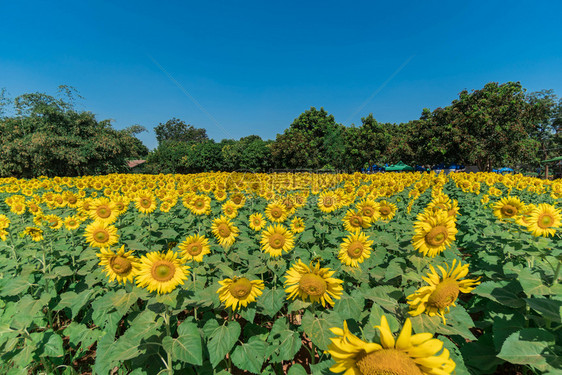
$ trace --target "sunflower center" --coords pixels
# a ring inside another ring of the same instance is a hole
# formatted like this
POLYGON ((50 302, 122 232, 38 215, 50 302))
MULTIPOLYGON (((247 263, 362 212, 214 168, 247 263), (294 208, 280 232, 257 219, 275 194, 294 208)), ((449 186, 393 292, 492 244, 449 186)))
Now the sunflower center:
POLYGON ((511 217, 516 215, 517 213, 517 208, 509 204, 505 204, 501 209, 502 214, 507 217, 511 217))
POLYGON ((115 203, 117 210, 122 211, 124 208, 124 204, 121 202, 117 202, 115 203))
POLYGON ((231 200, 237 205, 239 205, 242 201, 242 196, 236 195, 238 196, 235 196, 231 197, 231 200))
POLYGON ((537 224, 540 228, 545 229, 550 227, 553 225, 554 219, 549 213, 543 213, 539 216, 537 224))
POLYGON ((150 208, 152 201, 150 199, 146 198, 142 198, 139 203, 141 207, 146 208, 150 208))
POLYGON ((383 349, 368 354, 364 353, 357 358, 356 365, 362 375, 423 375, 423 373, 412 358, 402 351, 395 349, 383 349))
POLYGON ((283 212, 282 211, 280 208, 273 208, 271 211, 271 216, 277 219, 281 217, 282 217, 283 212))
POLYGON ((354 242, 350 244, 348 248, 347 253, 349 257, 355 259, 359 258, 363 254, 364 248, 362 243, 360 242, 354 242))
POLYGON ((457 298, 459 293, 459 287, 457 281, 451 278, 446 278, 437 285, 435 289, 429 297, 428 302, 429 304, 438 308, 444 308, 451 305, 457 298))
POLYGON ((194 204, 195 207, 199 209, 203 208, 204 206, 204 202, 201 200, 197 200, 194 204))
POLYGON ((252 285, 250 281, 246 278, 239 278, 230 285, 229 290, 232 296, 238 299, 241 299, 249 295, 252 289, 252 285))
POLYGON ((441 245, 447 240, 448 236, 448 232, 446 227, 441 225, 435 227, 431 229, 427 235, 425 237, 426 242, 430 245, 433 246, 439 246, 441 245))
POLYGON ((219 235, 223 238, 230 236, 231 232, 231 231, 227 224, 223 223, 221 223, 218 227, 218 231, 219 235))
POLYGON ((164 260, 159 260, 154 263, 151 270, 151 274, 153 279, 160 282, 165 282, 170 280, 174 277, 176 268, 174 264, 168 261, 164 260))
POLYGON ((307 273, 301 277, 299 284, 299 289, 304 293, 314 296, 321 296, 326 292, 327 288, 327 284, 325 280, 320 276, 316 274, 312 273, 307 273))
POLYGON ((111 210, 106 206, 100 206, 96 211, 98 217, 103 218, 108 218, 111 214, 111 210))
POLYGON ((110 259, 110 266, 113 271, 117 274, 119 275, 123 275, 127 274, 131 271, 132 267, 132 263, 127 259, 121 256, 116 256, 110 259))
POLYGON ((270 246, 275 249, 279 249, 283 248, 286 239, 285 238, 282 234, 278 233, 274 233, 269 237, 269 241, 268 241, 270 246))
POLYGON ((203 248, 201 244, 197 242, 188 245, 186 250, 190 255, 195 256, 199 255, 203 250, 203 248))
POLYGON ((54 218, 50 218, 48 222, 49 222, 49 226, 52 227, 53 227, 57 226, 58 222, 58 220, 54 218))
POLYGON ((379 210, 382 216, 388 216, 391 212, 391 211, 390 207, 386 206, 381 206, 379 210))
POLYGON ((75 204, 77 202, 77 198, 73 196, 72 196, 67 199, 70 204, 75 204))
POLYGON ((328 197, 324 198, 324 206, 329 207, 333 206, 334 202, 334 199, 331 197, 328 197))
POLYGON ((104 243, 108 241, 110 236, 109 237, 109 233, 106 230, 103 229, 96 231, 93 236, 97 243, 104 243))
POLYGON ((350 222, 351 226, 355 227, 359 227, 362 226, 363 221, 361 217, 359 216, 353 216, 350 218, 350 222))
POLYGON ((261 223, 261 219, 257 218, 256 217, 253 221, 253 225, 255 226, 259 226, 261 223))
POLYGON ((369 217, 373 216, 374 212, 374 210, 370 207, 364 207, 362 210, 362 214, 369 217))

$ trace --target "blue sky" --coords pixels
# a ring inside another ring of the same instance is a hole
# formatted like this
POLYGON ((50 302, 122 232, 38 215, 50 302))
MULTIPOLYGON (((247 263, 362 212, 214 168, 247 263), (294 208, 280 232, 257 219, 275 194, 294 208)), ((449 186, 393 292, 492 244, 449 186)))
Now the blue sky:
POLYGON ((150 148, 157 146, 152 127, 175 116, 197 127, 206 128, 209 136, 216 140, 257 134, 266 139, 275 139, 298 115, 312 106, 323 107, 344 125, 360 124, 362 118, 372 112, 377 121, 398 123, 418 118, 423 108, 446 106, 464 89, 480 89, 488 82, 520 81, 529 92, 550 88, 562 97, 562 30, 558 25, 562 2, 494 1, 461 2, 441 1, 353 2, 331 1, 238 2, 144 1, 1 1, 0 84, 13 96, 38 91, 55 94, 57 86, 63 84, 74 86, 85 98, 78 107, 95 113, 98 119, 114 119, 113 126, 118 129, 134 124, 144 125, 149 131, 138 136, 150 148))

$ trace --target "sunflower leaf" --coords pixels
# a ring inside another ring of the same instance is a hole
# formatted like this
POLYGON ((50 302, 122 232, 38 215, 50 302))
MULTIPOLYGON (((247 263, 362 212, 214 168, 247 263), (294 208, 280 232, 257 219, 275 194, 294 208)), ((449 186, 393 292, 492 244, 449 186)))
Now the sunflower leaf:
POLYGON ((214 369, 221 362, 230 351, 240 336, 241 328, 239 324, 235 321, 231 321, 228 325, 221 325, 211 334, 207 345, 211 363, 214 369))
POLYGON ((284 303, 285 291, 282 289, 265 289, 262 295, 257 300, 257 306, 260 307, 263 313, 271 317, 274 317, 276 313, 280 310, 284 303))
POLYGON ((261 374, 261 369, 265 359, 265 355, 268 345, 265 341, 258 340, 253 341, 237 346, 232 354, 232 361, 237 368, 248 371, 255 374, 261 374))
POLYGON ((184 322, 178 326, 178 338, 174 338, 167 336, 162 340, 162 345, 167 352, 171 353, 173 357, 182 361, 199 366, 202 365, 202 347, 200 334, 196 324, 188 322, 184 322))

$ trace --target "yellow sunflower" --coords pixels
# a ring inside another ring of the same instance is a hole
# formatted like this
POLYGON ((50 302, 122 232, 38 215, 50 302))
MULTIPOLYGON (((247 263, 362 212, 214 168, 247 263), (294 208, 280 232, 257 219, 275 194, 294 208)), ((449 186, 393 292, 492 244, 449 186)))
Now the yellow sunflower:
POLYGON ((225 216, 226 216, 231 219, 235 219, 238 214, 238 209, 237 205, 232 202, 230 200, 223 204, 221 208, 225 216))
POLYGON ((380 219, 386 222, 387 222, 393 219, 396 213, 397 207, 396 205, 392 203, 385 200, 379 202, 379 209, 380 219))
POLYGON ((359 212, 352 210, 348 210, 344 218, 342 219, 345 229, 350 232, 358 232, 371 226, 371 218, 364 216, 359 212))
POLYGON ((561 210, 549 204, 541 203, 536 207, 528 217, 527 221, 528 221, 527 229, 535 236, 554 236, 557 227, 558 229, 561 225, 561 210))
POLYGON ((139 212, 146 214, 151 213, 156 210, 157 206, 156 199, 154 195, 153 195, 151 191, 145 190, 146 191, 141 191, 136 194, 135 202, 135 206, 139 212))
POLYGON ((350 235, 343 239, 343 243, 340 245, 340 249, 338 257, 343 264, 354 267, 359 267, 358 263, 362 263, 366 259, 370 257, 371 247, 373 243, 365 233, 361 231, 350 235))
POLYGON ((501 220, 506 219, 517 219, 521 214, 525 205, 518 197, 508 196, 503 198, 499 201, 493 205, 494 210, 494 214, 497 218, 501 220))
POLYGON ((210 248, 208 239, 205 237, 197 234, 188 237, 179 245, 179 249, 183 252, 181 254, 185 259, 190 261, 193 260, 197 262, 202 262, 203 256, 210 253, 210 248))
POLYGON ((227 217, 221 216, 220 218, 214 219, 212 224, 211 229, 216 238, 219 242, 219 244, 225 248, 229 247, 234 243, 236 238, 239 234, 239 230, 227 217))
POLYGON ((137 286, 144 287, 150 292, 155 291, 159 294, 171 293, 178 285, 183 284, 189 274, 189 266, 184 265, 182 261, 175 252, 168 250, 168 253, 158 252, 151 252, 147 254, 140 259, 140 265, 136 277, 137 286))
POLYGON ((57 230, 61 228, 63 224, 63 220, 59 217, 57 215, 51 214, 43 217, 43 219, 46 223, 46 226, 50 228, 50 229, 57 230))
POLYGON ((200 215, 206 215, 210 214, 211 204, 211 197, 204 195, 196 195, 192 197, 188 208, 190 209, 193 214, 200 215))
POLYGON ((417 215, 417 222, 414 223, 415 233, 412 240, 414 249, 426 256, 434 257, 444 251, 446 247, 450 245, 455 240, 455 236, 457 232, 454 217, 448 216, 447 211, 438 211, 431 215, 422 213, 417 215))
POLYGON ((327 303, 333 306, 334 302, 333 299, 340 299, 343 292, 342 284, 342 280, 330 277, 336 272, 327 268, 320 268, 320 264, 318 261, 314 267, 312 262, 308 265, 304 264, 300 259, 286 272, 284 286, 286 287, 287 299, 294 299, 298 297, 304 301, 309 300, 312 302, 319 302, 325 307, 327 303))
POLYGON ((84 236, 86 237, 86 241, 93 247, 103 248, 111 246, 118 242, 117 228, 115 226, 111 225, 101 222, 96 221, 86 226, 84 236))
POLYGON ((273 222, 280 223, 284 222, 287 218, 289 213, 283 204, 279 202, 273 202, 268 204, 266 208, 265 213, 268 219, 273 222))
POLYGON ((471 292, 479 282, 480 277, 473 279, 466 279, 462 280, 468 273, 468 264, 463 265, 455 260, 453 260, 452 265, 446 264, 446 270, 443 266, 438 266, 441 276, 437 272, 432 265, 429 266, 431 271, 422 279, 430 285, 422 287, 412 294, 407 297, 407 301, 410 306, 410 315, 415 316, 419 315, 425 311, 430 316, 438 316, 442 318, 445 325, 446 321, 444 314, 449 311, 450 306, 455 306, 455 302, 460 292, 465 293, 471 292))
POLYGON ((9 232, 4 229, 0 229, 0 240, 2 241, 6 241, 7 237, 9 233, 9 232))
POLYGON ((365 199, 357 204, 356 207, 361 216, 368 217, 372 220, 370 221, 375 221, 379 219, 380 215, 379 208, 379 203, 369 199, 365 199))
POLYGON ((295 233, 302 233, 305 229, 305 224, 303 219, 299 217, 295 217, 291 222, 290 227, 292 232, 295 233))
POLYGON ((262 213, 255 213, 249 216, 249 227, 255 231, 261 231, 266 224, 266 221, 262 213))
POLYGON ((65 227, 69 230, 75 230, 79 228, 81 223, 81 221, 78 217, 74 216, 69 216, 64 219, 64 223, 65 227))
POLYGON ((235 276, 231 279, 229 278, 219 281, 220 287, 217 291, 220 301, 224 303, 226 308, 231 307, 233 311, 240 309, 255 301, 258 296, 262 295, 264 287, 264 284, 262 280, 250 280, 244 277, 239 278, 235 276))
POLYGON ((332 338, 328 348, 328 352, 336 362, 329 370, 336 373, 345 372, 346 375, 443 375, 451 374, 456 366, 447 349, 443 347, 443 342, 438 339, 434 339, 432 333, 421 333, 412 335, 412 327, 410 319, 407 319, 397 339, 394 338, 384 314, 381 318, 380 325, 376 326, 380 333, 380 343, 372 343, 363 341, 349 331, 346 320, 343 324, 343 329, 336 327, 330 329, 338 337, 332 338), (442 350, 441 354, 436 354, 442 350))
POLYGON ((136 273, 139 269, 139 259, 131 255, 134 251, 125 252, 124 245, 115 253, 109 249, 101 248, 100 253, 96 254, 100 259, 99 265, 104 267, 104 271, 109 278, 109 283, 116 279, 118 283, 124 284, 128 281, 132 283, 136 273))
POLYGON ((43 231, 39 228, 35 227, 26 227, 23 233, 25 235, 29 235, 32 239, 35 243, 44 239, 43 235, 43 231))
POLYGON ((317 205, 320 210, 325 213, 331 213, 339 208, 339 204, 340 198, 335 192, 327 191, 328 192, 323 192, 319 195, 317 205))
POLYGON ((275 257, 281 256, 283 251, 287 252, 291 251, 294 247, 294 241, 293 234, 282 225, 278 224, 267 226, 267 228, 262 232, 260 242, 262 251, 267 252, 270 256, 275 257))
POLYGON ((10 221, 8 217, 6 215, 0 214, 0 229, 4 229, 9 227, 10 223, 10 221))
POLYGON ((102 221, 110 224, 116 221, 119 213, 113 202, 109 199, 105 197, 95 199, 90 203, 89 208, 89 215, 92 220, 102 221))

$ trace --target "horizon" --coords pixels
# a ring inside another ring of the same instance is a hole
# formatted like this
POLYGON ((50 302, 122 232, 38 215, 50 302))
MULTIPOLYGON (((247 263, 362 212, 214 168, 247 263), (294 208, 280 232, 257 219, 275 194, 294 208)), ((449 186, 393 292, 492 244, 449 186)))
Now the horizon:
POLYGON ((431 110, 449 105, 462 90, 478 90, 489 82, 521 82, 527 93, 551 89, 559 96, 562 92, 562 56, 558 53, 562 32, 556 26, 556 15, 562 11, 562 4, 535 4, 531 7, 520 1, 505 5, 500 2, 469 4, 427 3, 375 4, 363 2, 342 8, 337 2, 269 4, 254 3, 187 4, 175 2, 156 6, 147 1, 113 4, 108 1, 89 1, 78 4, 65 0, 53 6, 41 1, 31 1, 24 8, 13 2, 4 6, 9 17, 2 25, 6 32, 16 30, 4 43, 4 53, 0 57, 1 87, 5 87, 12 98, 24 93, 39 92, 54 95, 59 84, 73 86, 84 98, 75 109, 93 112, 98 120, 111 119, 115 130, 138 124, 149 130, 137 136, 151 150, 158 145, 152 128, 175 117, 197 128, 205 128, 210 139, 217 141, 257 135, 266 140, 273 140, 301 114, 312 107, 323 108, 344 126, 361 126, 361 118, 371 114, 379 122, 396 124, 418 119, 424 107, 431 110))

